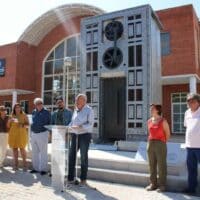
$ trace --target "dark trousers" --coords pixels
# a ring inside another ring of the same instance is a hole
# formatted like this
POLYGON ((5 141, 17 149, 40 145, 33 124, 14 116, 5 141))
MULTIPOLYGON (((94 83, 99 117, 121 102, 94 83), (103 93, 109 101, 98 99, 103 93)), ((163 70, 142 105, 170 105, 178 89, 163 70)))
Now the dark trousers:
POLYGON ((88 152, 89 146, 91 139, 91 133, 86 133, 84 134, 77 135, 75 134, 71 134, 71 138, 69 150, 69 164, 68 179, 69 181, 73 181, 74 180, 75 172, 75 167, 77 152, 78 149, 80 149, 81 161, 81 173, 80 178, 81 180, 85 180, 87 179, 88 163, 88 152), (76 137, 78 137, 78 145, 76 150, 76 148, 76 137))
POLYGON ((188 177, 188 189, 194 192, 195 192, 196 188, 198 184, 197 177, 198 179, 198 162, 200 162, 200 148, 187 148, 187 161, 188 177))
POLYGON ((161 186, 166 186, 167 168, 167 164, 166 160, 167 154, 167 150, 166 143, 158 140, 150 140, 147 145, 147 151, 149 163, 150 177, 150 181, 153 185, 157 186, 158 184, 161 186), (158 169, 158 182, 157 179, 157 167, 158 169))

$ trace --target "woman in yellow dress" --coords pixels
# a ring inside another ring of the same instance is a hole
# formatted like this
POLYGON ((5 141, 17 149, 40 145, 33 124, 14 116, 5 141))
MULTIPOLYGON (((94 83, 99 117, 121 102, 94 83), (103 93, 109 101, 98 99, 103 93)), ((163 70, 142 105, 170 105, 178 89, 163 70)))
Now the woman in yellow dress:
POLYGON ((13 108, 12 114, 11 117, 8 122, 9 132, 8 143, 11 149, 12 147, 13 151, 13 155, 14 161, 13 169, 16 170, 18 169, 18 149, 20 149, 20 151, 23 161, 23 166, 24 172, 26 169, 26 152, 25 148, 27 144, 28 140, 28 134, 26 126, 29 124, 27 115, 23 112, 21 107, 19 103, 16 103, 13 108))

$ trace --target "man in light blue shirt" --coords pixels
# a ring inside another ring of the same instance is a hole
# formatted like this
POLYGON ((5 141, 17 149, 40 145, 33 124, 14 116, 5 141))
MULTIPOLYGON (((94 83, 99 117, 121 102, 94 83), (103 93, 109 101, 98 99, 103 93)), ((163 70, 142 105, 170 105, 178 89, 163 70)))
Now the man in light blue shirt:
POLYGON ((88 167, 88 152, 89 146, 91 139, 91 135, 93 127, 94 119, 94 115, 93 111, 91 107, 87 105, 87 98, 85 94, 79 94, 76 98, 76 107, 73 114, 71 123, 69 124, 70 128, 71 135, 71 139, 69 151, 69 166, 68 181, 70 182, 74 182, 75 171, 75 167, 77 150, 80 149, 81 161, 81 174, 80 176, 81 184, 84 185, 86 184, 87 175, 88 167))

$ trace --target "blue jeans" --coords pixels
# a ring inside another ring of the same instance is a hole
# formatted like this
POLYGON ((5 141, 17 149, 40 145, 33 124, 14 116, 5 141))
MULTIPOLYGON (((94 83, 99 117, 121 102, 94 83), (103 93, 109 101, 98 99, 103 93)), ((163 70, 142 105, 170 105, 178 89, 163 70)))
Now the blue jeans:
POLYGON ((71 136, 71 140, 69 150, 69 164, 68 179, 69 181, 73 181, 74 180, 75 172, 75 166, 77 153, 76 150, 76 137, 78 137, 78 143, 77 150, 80 149, 81 161, 81 173, 80 178, 81 180, 85 180, 87 179, 88 163, 88 152, 89 146, 91 139, 91 133, 87 133, 78 135, 72 133, 71 136))
POLYGON ((198 179, 198 162, 200 162, 200 148, 187 148, 187 161, 188 177, 188 189, 193 192, 195 192, 196 188, 198 184, 197 177, 198 179))

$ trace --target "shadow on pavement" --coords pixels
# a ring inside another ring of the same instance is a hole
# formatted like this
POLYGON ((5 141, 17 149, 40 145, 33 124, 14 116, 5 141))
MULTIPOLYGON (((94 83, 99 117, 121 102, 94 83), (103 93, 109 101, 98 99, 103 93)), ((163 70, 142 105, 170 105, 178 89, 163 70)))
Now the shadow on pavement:
POLYGON ((42 176, 39 174, 32 174, 28 171, 24 172, 22 169, 16 170, 18 171, 13 171, 11 168, 7 167, 2 169, 1 168, 0 177, 0 181, 5 183, 9 183, 13 182, 19 184, 21 184, 27 187, 30 186, 31 186, 35 183, 39 182, 44 186, 51 186, 51 179, 50 177, 46 175, 42 176))
POLYGON ((180 198, 180 197, 179 198, 178 196, 180 196, 180 193, 181 195, 181 200, 199 200, 200 194, 198 193, 194 195, 183 194, 183 193, 175 191, 170 190, 169 192, 166 192, 162 194, 170 198, 171 199, 175 199, 179 200, 180 198), (177 197, 177 199, 176 196, 177 194, 177 197))
POLYGON ((69 193, 70 192, 61 192, 55 191, 54 194, 61 197, 66 200, 80 200, 80 198, 75 196, 74 195, 69 193))
POLYGON ((21 170, 14 171, 10 169, 4 168, 2 170, 1 168, 0 177, 0 181, 5 183, 9 183, 13 182, 21 184, 28 187, 28 186, 32 186, 34 183, 38 182, 37 178, 36 178, 31 174, 27 172, 24 172, 21 170))
POLYGON ((93 186, 87 187, 73 186, 66 190, 66 192, 67 194, 72 196, 73 197, 72 200, 81 200, 79 199, 84 200, 117 200, 117 199, 110 196, 104 194, 96 188, 91 187, 93 186))

